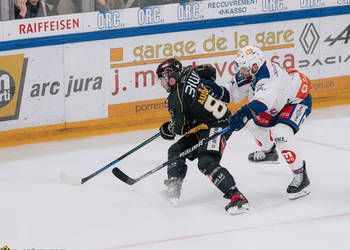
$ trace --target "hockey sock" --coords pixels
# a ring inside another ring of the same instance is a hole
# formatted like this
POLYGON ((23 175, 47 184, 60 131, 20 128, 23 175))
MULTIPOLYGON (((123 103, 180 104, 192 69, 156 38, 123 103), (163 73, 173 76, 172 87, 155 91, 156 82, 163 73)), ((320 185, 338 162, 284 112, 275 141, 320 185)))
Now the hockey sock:
POLYGON ((258 126, 252 121, 251 123, 250 121, 248 127, 250 132, 251 132, 254 137, 256 142, 263 151, 266 152, 270 151, 270 150, 273 146, 274 142, 272 137, 270 128, 266 128, 258 126))
POLYGON ((281 152, 287 164, 294 173, 297 173, 302 172, 303 168, 303 159, 301 158, 301 154, 297 146, 296 139, 292 128, 289 126, 285 124, 279 123, 273 129, 273 133, 275 140, 276 144, 281 152))

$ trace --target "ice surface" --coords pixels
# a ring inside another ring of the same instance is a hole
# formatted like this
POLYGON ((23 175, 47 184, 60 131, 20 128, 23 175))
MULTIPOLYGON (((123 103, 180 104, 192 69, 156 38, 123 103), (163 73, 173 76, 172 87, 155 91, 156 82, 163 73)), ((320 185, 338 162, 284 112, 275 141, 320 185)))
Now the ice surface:
MULTIPOLYGON (((75 249, 79 250, 148 249, 156 250, 183 249, 218 250, 222 249, 265 250, 297 249, 340 250, 350 249, 349 229, 350 225, 350 168, 349 164, 350 146, 350 105, 314 110, 297 137, 306 160, 311 184, 311 195, 291 202, 287 198, 285 190, 292 178, 290 170, 284 164, 258 165, 248 163, 247 154, 257 148, 247 129, 233 134, 228 143, 222 163, 233 174, 240 189, 250 201, 252 210, 245 214, 230 217, 224 210, 227 201, 209 180, 198 171, 195 161, 189 163, 189 170, 183 185, 182 195, 179 207, 170 207, 165 198, 163 181, 167 173, 164 169, 131 186, 120 181, 111 174, 112 167, 82 185, 76 186, 64 184, 59 178, 61 171, 80 179, 93 173, 158 132, 157 129, 70 140, 19 146, 0 149, 0 223, 0 247, 6 245, 11 249, 75 249)), ((168 147, 173 143, 159 138, 116 164, 131 177, 137 177, 165 161, 168 147)))

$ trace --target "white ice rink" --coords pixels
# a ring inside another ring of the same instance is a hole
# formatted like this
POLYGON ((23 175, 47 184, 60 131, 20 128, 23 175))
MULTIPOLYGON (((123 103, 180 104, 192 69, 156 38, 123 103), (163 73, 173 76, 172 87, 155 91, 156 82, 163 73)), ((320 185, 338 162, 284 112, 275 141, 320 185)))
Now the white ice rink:
MULTIPOLYGON (((247 154, 257 148, 247 129, 232 134, 221 163, 234 175, 239 187, 249 200, 253 209, 246 214, 231 216, 225 212, 224 207, 227 202, 213 184, 198 171, 196 161, 190 162, 187 176, 184 183, 180 207, 170 207, 165 198, 163 181, 166 175, 165 168, 132 186, 126 184, 115 178, 109 169, 80 186, 67 185, 58 178, 61 171, 78 178, 88 176, 158 132, 157 129, 78 139, 28 145, 0 149, 0 247, 6 245, 11 249, 32 249, 107 250, 120 249, 151 250, 186 249, 197 250, 310 250, 341 250, 350 249, 350 156, 350 105, 314 110, 297 137, 306 159, 311 185, 311 195, 292 201, 287 199, 285 191, 293 176, 285 165, 254 165, 247 162, 247 154)), ((115 164, 132 177, 137 177, 165 161, 168 147, 173 143, 159 138, 115 164)))

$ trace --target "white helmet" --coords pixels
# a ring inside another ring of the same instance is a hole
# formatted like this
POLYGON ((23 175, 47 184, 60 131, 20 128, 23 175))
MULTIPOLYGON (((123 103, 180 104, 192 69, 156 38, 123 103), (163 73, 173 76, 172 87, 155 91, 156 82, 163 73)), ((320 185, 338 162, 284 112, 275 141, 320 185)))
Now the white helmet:
POLYGON ((258 64, 256 65, 260 68, 264 64, 266 60, 261 49, 255 46, 249 45, 245 47, 244 47, 236 54, 235 63, 236 71, 239 71, 240 68, 242 68, 246 67, 253 76, 252 69, 253 64, 258 64))

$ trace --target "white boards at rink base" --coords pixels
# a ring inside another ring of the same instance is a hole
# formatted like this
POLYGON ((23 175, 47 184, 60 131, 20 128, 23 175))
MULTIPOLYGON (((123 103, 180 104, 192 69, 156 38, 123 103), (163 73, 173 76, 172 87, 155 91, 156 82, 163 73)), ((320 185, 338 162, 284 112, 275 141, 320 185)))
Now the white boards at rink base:
MULTIPOLYGON (((312 81, 313 108, 350 104, 350 2, 346 0, 228 0, 224 1, 203 1, 127 9, 7 21, 0 22, 0 147, 51 140, 157 127, 169 118, 164 102, 167 94, 156 82, 155 70, 159 63, 169 57, 177 57, 185 65, 211 64, 217 69, 217 83, 228 84, 234 74, 232 60, 239 49, 249 44, 257 44, 266 54, 268 59, 288 69, 294 68, 306 74, 312 81)), ((240 103, 229 105, 234 110, 239 107, 240 103)))

